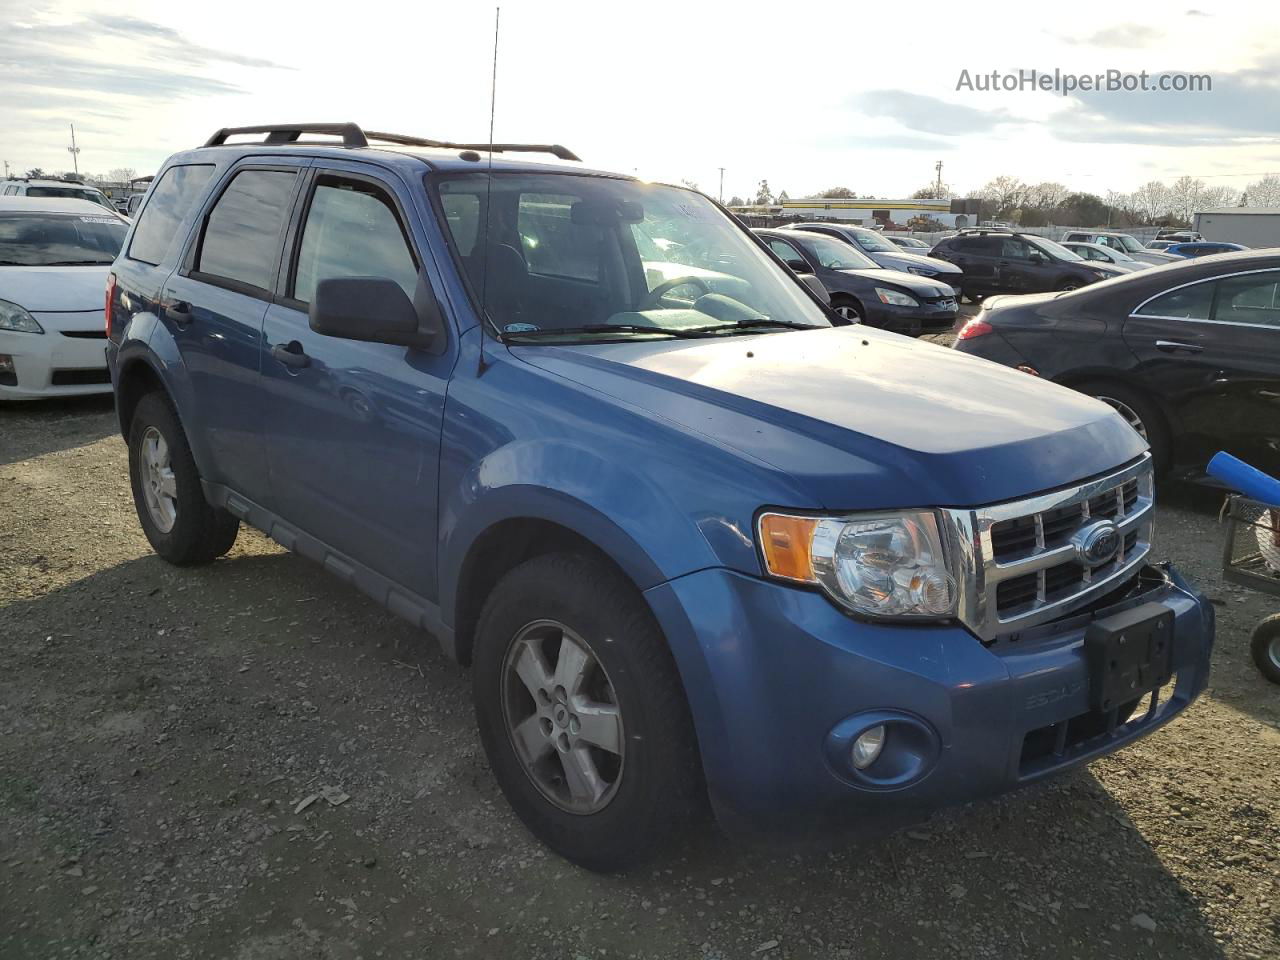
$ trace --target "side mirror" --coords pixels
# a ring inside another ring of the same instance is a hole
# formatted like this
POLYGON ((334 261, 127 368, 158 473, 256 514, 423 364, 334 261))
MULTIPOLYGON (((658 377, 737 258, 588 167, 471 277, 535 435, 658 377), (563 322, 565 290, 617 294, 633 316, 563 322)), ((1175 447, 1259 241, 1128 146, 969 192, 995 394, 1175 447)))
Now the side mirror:
POLYGON ((1032 252, 1029 256, 1030 263, 1042 265, 1048 262, 1047 258, 1042 253, 1036 252, 1032 252))
POLYGON ((785 261, 788 267, 798 274, 803 273, 810 273, 812 272, 808 264, 802 260, 789 259, 785 261))
POLYGON ((423 349, 433 353, 440 353, 444 344, 444 327, 441 313, 424 275, 420 271, 414 298, 410 299, 396 281, 379 277, 340 277, 321 280, 317 285, 309 310, 309 326, 316 332, 324 335, 359 341, 378 342, 423 349))
POLYGON ((830 305, 830 296, 829 292, 818 278, 811 273, 806 273, 798 277, 815 295, 824 304, 830 305))

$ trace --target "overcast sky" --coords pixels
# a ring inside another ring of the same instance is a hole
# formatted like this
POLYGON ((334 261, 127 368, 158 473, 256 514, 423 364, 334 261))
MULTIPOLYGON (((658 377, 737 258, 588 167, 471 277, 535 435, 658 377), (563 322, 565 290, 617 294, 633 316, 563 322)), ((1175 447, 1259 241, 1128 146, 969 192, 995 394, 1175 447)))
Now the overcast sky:
MULTIPOLYGON (((562 141, 592 165, 666 181, 691 180, 715 196, 724 165, 724 196, 753 194, 760 178, 796 197, 838 184, 883 197, 901 196, 933 180, 935 160, 944 160, 944 179, 963 194, 1001 173, 1102 193, 1187 174, 1239 188, 1265 172, 1280 172, 1280 9, 1272 3, 1146 2, 1100 3, 817 3, 631 3, 504 0, 498 73, 496 140, 562 141), (956 91, 959 74, 1028 68, 1090 74, 1108 69, 1212 74, 1209 93, 1097 93, 1066 98, 1053 93, 956 91)), ((217 126, 299 120, 354 120, 367 127, 461 141, 487 137, 494 7, 487 3, 390 3, 379 0, 310 5, 224 0, 216 5, 119 0, 109 3, 0 0, 0 157, 16 168, 70 169, 68 123, 75 121, 82 171, 130 167, 149 174, 172 152, 201 143, 217 126)))

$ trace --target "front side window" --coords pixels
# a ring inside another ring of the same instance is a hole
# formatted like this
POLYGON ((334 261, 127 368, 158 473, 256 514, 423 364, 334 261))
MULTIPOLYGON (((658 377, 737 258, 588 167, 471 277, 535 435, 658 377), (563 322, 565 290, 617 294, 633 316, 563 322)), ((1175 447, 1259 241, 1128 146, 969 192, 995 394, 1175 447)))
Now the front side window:
POLYGON ((391 200, 384 191, 365 182, 327 176, 319 178, 310 204, 299 250, 293 294, 295 299, 309 303, 320 280, 338 277, 379 277, 394 280, 412 300, 416 287, 418 268, 391 200))
POLYGON ((1280 271, 1268 271, 1263 273, 1225 278, 1218 282, 1217 299, 1213 319, 1226 322, 1275 327, 1280 327, 1280 271))
POLYGON ((1119 238, 1121 248, 1128 253, 1139 252, 1143 250, 1142 245, 1133 237, 1128 235, 1124 235, 1119 238))
POLYGON ((1001 238, 1001 250, 1000 254, 1003 258, 1025 260, 1029 258, 1030 250, 1027 244, 1015 238, 1001 238))
POLYGON ((1032 247, 1052 259, 1070 261, 1082 261, 1082 257, 1070 250, 1055 242, 1042 237, 1027 237, 1026 242, 1032 247))
POLYGON ((802 264, 806 263, 805 259, 802 254, 788 243, 774 238, 769 238, 768 243, 771 250, 785 262, 790 266, 793 261, 802 264))
POLYGON ((763 325, 763 329, 830 325, 825 315, 799 284, 708 199, 692 191, 619 179, 570 175, 506 173, 476 173, 437 176, 430 182, 474 298, 499 332, 514 339, 549 338, 563 342, 662 336, 710 336, 763 325))
POLYGON ((1136 315, 1198 320, 1209 320, 1213 301, 1215 281, 1208 281, 1170 291, 1147 302, 1136 311, 1136 315))
POLYGON ((154 186, 148 203, 135 227, 128 254, 129 258, 154 265, 162 263, 175 234, 208 182, 215 168, 210 164, 173 166, 169 168, 154 186))
POLYGON ((846 243, 825 237, 812 237, 807 242, 808 248, 821 265, 829 269, 877 269, 878 265, 858 249, 846 243))
POLYGON ((226 280, 268 291, 272 286, 279 258, 281 233, 289 211, 289 203, 296 178, 293 171, 259 170, 243 170, 234 176, 209 213, 195 263, 195 271, 210 277, 226 280))
POLYGON ((871 252, 884 252, 891 253, 896 251, 895 246, 879 234, 870 231, 861 230, 854 232, 858 244, 863 250, 871 252))
POLYGON ((110 264, 119 252, 127 233, 127 224, 115 215, 97 215, 29 213, 16 214, 0 212, 0 265, 41 266, 99 265, 110 264))

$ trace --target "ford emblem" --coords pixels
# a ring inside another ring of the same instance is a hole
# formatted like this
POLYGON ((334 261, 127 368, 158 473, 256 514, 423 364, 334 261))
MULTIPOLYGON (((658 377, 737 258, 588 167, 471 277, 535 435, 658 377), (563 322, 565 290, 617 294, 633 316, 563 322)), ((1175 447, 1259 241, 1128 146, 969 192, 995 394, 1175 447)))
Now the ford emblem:
POLYGON ((1074 536, 1072 542, 1082 563, 1087 567, 1092 568, 1108 563, 1115 557, 1121 547, 1121 535, 1117 526, 1111 520, 1101 520, 1084 528, 1074 536))

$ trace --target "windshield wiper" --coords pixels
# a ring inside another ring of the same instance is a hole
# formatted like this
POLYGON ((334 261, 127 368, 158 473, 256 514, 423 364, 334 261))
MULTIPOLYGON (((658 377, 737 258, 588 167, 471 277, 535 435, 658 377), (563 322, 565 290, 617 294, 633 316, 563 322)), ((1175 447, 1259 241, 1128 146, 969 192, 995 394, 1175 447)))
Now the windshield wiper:
POLYGON ((793 321, 764 318, 757 318, 753 319, 742 319, 731 322, 690 328, 685 328, 691 332, 715 332, 727 330, 742 329, 761 327, 779 329, 820 329, 818 325, 804 323, 793 321))
POLYGON ((503 332, 503 339, 509 341, 514 338, 537 337, 582 334, 633 333, 659 334, 680 338, 701 338, 704 331, 716 328, 694 328, 676 329, 652 325, 630 324, 595 324, 566 328, 551 328, 531 331, 503 332))

